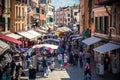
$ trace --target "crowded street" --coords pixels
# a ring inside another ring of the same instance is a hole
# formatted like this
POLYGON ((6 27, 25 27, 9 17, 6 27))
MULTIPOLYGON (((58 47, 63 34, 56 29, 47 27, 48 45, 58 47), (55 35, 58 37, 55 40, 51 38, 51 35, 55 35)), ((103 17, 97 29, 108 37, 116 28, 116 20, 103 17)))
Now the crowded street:
POLYGON ((119 77, 120 71, 120 0, 0 0, 0 80, 120 80, 120 75, 119 77))

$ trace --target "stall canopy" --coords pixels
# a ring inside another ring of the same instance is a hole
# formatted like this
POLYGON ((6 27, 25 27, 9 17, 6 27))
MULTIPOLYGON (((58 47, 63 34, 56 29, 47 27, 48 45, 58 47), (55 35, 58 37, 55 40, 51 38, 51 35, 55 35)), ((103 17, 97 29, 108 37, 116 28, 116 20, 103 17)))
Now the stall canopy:
POLYGON ((36 36, 31 34, 27 32, 18 32, 18 34, 27 38, 28 39, 33 40, 36 36))
POLYGON ((93 49, 93 50, 101 53, 105 53, 113 50, 118 49, 120 48, 120 45, 119 45, 112 43, 107 43, 105 44, 93 49))
POLYGON ((6 50, 10 48, 10 46, 6 43, 0 40, 0 55, 6 51, 6 50))
POLYGON ((2 39, 16 44, 21 45, 22 43, 22 42, 13 38, 8 36, 2 35, 1 37, 0 35, 0 39, 2 39))
POLYGON ((43 33, 47 33, 47 31, 41 29, 37 29, 38 31, 43 33))
POLYGON ((60 42, 60 40, 58 39, 49 38, 47 39, 42 40, 45 41, 51 41, 60 42))
POLYGON ((23 37, 22 36, 12 33, 5 35, 11 37, 15 39, 19 39, 23 37))
POLYGON ((69 28, 64 26, 64 27, 57 28, 57 31, 64 32, 68 32, 73 31, 69 28))
POLYGON ((28 30, 30 31, 26 31, 29 33, 36 36, 36 37, 40 37, 41 35, 41 34, 33 30, 28 30))
POLYGON ((54 49, 58 49, 58 46, 57 45, 49 44, 38 44, 40 45, 35 45, 31 48, 40 48, 44 47, 54 49))
POLYGON ((76 37, 72 38, 72 40, 82 39, 84 37, 81 36, 76 37))
POLYGON ((92 37, 86 39, 82 41, 84 43, 88 45, 89 45, 93 44, 102 40, 102 39, 95 37, 92 36, 92 37))

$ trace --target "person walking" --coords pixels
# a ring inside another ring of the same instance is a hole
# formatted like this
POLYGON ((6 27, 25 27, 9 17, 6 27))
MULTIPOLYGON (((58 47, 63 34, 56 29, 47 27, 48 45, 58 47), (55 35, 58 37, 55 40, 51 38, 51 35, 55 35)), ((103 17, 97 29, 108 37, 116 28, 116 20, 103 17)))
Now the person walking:
POLYGON ((47 66, 47 61, 45 56, 43 56, 42 64, 43 68, 43 77, 48 76, 47 72, 48 64, 47 66))
POLYGON ((60 68, 62 71, 62 66, 63 60, 62 62, 63 58, 63 57, 61 53, 57 55, 58 62, 59 66, 59 70, 60 68))
POLYGON ((83 66, 83 59, 82 56, 83 58, 82 54, 83 56, 82 52, 80 52, 79 59, 80 68, 84 67, 83 66))
POLYGON ((18 65, 16 67, 16 75, 15 80, 21 80, 19 79, 22 73, 22 69, 23 69, 21 64, 19 62, 18 65))
POLYGON ((34 66, 30 65, 29 70, 29 80, 36 80, 36 69, 32 67, 34 66))
POLYGON ((64 67, 67 71, 68 69, 68 55, 67 57, 66 53, 64 53, 64 60, 63 58, 64 62, 64 67))
POLYGON ((91 75, 92 77, 91 71, 91 67, 89 63, 87 62, 85 65, 84 73, 85 77, 85 80, 91 80, 91 75))

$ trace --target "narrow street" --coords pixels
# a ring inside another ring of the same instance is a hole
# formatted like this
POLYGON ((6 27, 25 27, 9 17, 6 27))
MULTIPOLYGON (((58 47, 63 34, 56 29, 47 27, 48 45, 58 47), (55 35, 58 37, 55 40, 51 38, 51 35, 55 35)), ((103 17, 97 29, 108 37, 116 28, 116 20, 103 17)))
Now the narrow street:
MULTIPOLYGON (((49 73, 50 74, 46 77, 42 77, 41 74, 43 73, 39 72, 38 71, 37 76, 36 80, 84 80, 84 76, 83 71, 84 73, 84 69, 79 67, 79 63, 78 66, 71 66, 70 64, 68 70, 59 70, 58 68, 58 64, 56 60, 56 66, 54 71, 49 73)), ((96 74, 96 68, 94 62, 90 63, 92 64, 92 80, 97 80, 95 79, 100 80, 119 80, 119 74, 118 76, 114 76, 114 75, 109 73, 108 75, 108 73, 103 75, 103 76, 96 74)), ((28 73, 27 71, 25 72, 26 74, 25 78, 24 76, 23 79, 28 78, 28 73)))

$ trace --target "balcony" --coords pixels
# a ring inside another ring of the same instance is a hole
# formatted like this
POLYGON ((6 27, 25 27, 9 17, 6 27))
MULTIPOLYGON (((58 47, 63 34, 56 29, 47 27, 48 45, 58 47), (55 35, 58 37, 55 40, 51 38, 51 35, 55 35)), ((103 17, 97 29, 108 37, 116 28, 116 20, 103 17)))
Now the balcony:
POLYGON ((3 12, 5 13, 3 14, 10 14, 10 8, 5 8, 3 12))
POLYGON ((117 2, 119 2, 119 0, 97 0, 94 2, 98 2, 95 4, 100 5, 108 5, 109 6, 117 2))

